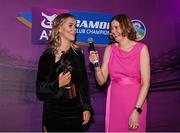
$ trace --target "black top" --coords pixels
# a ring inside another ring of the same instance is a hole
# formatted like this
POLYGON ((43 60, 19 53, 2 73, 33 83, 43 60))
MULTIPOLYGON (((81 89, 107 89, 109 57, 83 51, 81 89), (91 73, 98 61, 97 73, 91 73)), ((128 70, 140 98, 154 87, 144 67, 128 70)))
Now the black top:
MULTIPOLYGON (((58 75, 63 71, 61 65, 62 65, 59 61, 55 63, 55 59, 54 50, 55 49, 49 48, 41 55, 38 66, 38 70, 36 84, 36 88, 37 96, 39 100, 44 101, 44 115, 55 115, 57 116, 62 109, 65 103, 69 102, 68 100, 63 97, 64 89, 63 87, 59 89, 58 75)), ((89 111, 93 114, 93 110, 91 106, 90 99, 90 95, 88 81, 86 68, 84 56, 80 48, 75 50, 71 48, 64 54, 69 58, 67 58, 63 61, 64 63, 67 59, 69 61, 72 68, 71 77, 71 82, 76 85, 75 86, 77 92, 77 96, 75 99, 76 103, 78 103, 78 107, 81 107, 82 111, 88 110, 89 111)), ((72 101, 71 104, 73 103, 72 101)))

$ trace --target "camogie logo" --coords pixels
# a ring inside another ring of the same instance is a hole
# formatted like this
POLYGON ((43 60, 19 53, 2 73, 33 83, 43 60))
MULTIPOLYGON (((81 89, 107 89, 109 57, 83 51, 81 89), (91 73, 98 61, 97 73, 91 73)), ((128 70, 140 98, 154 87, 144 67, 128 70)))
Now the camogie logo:
POLYGON ((133 26, 135 29, 137 33, 136 37, 137 35, 137 41, 139 41, 143 39, 145 37, 146 33, 146 28, 144 24, 142 24, 144 23, 139 20, 135 19, 133 21, 132 19, 133 26))

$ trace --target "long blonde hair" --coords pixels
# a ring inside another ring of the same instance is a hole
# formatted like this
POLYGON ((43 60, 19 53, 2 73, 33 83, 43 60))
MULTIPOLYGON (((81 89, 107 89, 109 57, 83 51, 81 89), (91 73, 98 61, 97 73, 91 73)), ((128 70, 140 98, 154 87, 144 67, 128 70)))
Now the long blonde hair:
MULTIPOLYGON (((57 15, 55 19, 53 20, 52 29, 52 30, 49 36, 48 41, 48 46, 49 48, 53 48, 55 51, 56 52, 57 52, 57 48, 61 45, 61 42, 59 34, 60 34, 59 31, 60 26, 62 26, 67 18, 74 18, 74 19, 76 18, 72 15, 68 13, 64 13, 57 15)), ((75 41, 72 41, 71 48, 74 50, 77 48, 79 47, 76 45, 75 46, 75 41)))

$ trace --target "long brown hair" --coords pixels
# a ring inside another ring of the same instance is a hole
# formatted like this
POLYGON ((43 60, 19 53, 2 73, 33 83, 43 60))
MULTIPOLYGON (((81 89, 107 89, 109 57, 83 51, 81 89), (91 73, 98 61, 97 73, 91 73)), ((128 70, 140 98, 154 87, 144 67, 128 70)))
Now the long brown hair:
MULTIPOLYGON (((118 14, 120 15, 116 15, 111 19, 110 24, 110 26, 113 20, 114 20, 118 21, 120 26, 122 30, 122 36, 125 36, 123 37, 127 36, 127 38, 131 40, 136 41, 137 37, 136 36, 136 30, 134 28, 132 23, 130 19, 127 15, 123 14, 118 14)), ((113 36, 110 35, 110 39, 113 41, 115 41, 113 37, 113 36)), ((110 28, 110 33, 111 31, 111 26, 110 28)))

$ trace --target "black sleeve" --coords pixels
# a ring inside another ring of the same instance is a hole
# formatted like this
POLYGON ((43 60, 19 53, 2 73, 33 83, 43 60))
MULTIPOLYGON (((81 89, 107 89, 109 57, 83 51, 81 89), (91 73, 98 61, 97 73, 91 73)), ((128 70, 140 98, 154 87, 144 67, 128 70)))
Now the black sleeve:
POLYGON ((92 115, 93 113, 94 115, 94 113, 93 109, 91 105, 90 94, 88 79, 86 67, 84 56, 81 52, 81 63, 80 67, 81 65, 81 71, 82 69, 81 74, 81 80, 79 86, 80 84, 80 89, 81 97, 83 104, 83 109, 86 110, 90 111, 92 115))
POLYGON ((58 80, 51 81, 50 76, 52 72, 52 62, 53 64, 52 56, 51 56, 48 54, 43 54, 40 58, 39 60, 38 67, 36 82, 36 92, 37 96, 40 101, 46 101, 48 97, 50 94, 56 98, 60 97, 62 94, 62 89, 59 88, 59 84, 58 80))

